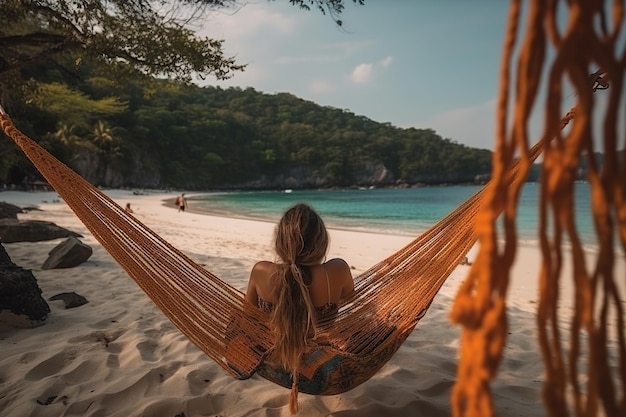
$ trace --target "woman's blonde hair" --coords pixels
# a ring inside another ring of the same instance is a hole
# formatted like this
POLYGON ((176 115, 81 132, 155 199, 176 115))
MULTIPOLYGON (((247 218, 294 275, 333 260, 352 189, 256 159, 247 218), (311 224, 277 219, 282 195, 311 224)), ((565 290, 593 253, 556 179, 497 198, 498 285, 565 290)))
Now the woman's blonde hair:
POLYGON ((311 207, 305 204, 297 204, 287 210, 276 227, 275 240, 275 250, 280 259, 277 298, 270 322, 276 337, 275 351, 284 368, 291 372, 293 380, 292 390, 297 393, 297 377, 300 358, 309 339, 315 337, 315 310, 307 288, 311 281, 310 266, 322 263, 327 254, 329 239, 323 220, 311 207))

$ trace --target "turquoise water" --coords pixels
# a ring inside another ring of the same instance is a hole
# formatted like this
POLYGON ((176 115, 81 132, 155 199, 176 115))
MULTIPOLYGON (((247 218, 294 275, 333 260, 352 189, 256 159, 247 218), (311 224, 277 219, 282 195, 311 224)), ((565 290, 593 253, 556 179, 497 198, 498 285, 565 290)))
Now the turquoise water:
MULTIPOLYGON (((190 206, 195 210, 222 215, 266 220, 276 222, 287 208, 298 202, 305 202, 311 205, 321 214, 328 226, 346 229, 415 236, 422 232, 454 210, 461 203, 479 190, 480 186, 446 186, 403 189, 363 189, 329 190, 246 192, 213 193, 191 196, 189 200, 190 206)), ((539 184, 527 183, 524 187, 520 200, 517 223, 521 240, 537 241, 538 198, 539 184)), ((591 221, 588 183, 576 184, 576 212, 578 231, 584 242, 589 245, 595 245, 591 221)))

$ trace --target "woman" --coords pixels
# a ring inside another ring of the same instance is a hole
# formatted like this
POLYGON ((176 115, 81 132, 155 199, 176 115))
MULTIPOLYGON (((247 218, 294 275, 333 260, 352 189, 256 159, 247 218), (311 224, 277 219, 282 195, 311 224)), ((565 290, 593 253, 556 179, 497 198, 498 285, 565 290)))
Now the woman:
POLYGON ((247 301, 271 313, 270 325, 276 336, 274 351, 282 366, 292 374, 294 391, 297 385, 297 373, 301 355, 306 347, 307 341, 315 337, 315 327, 318 319, 330 317, 337 313, 339 302, 354 293, 354 284, 350 269, 343 259, 333 259, 325 262, 329 241, 328 234, 323 221, 311 207, 305 204, 297 204, 285 212, 276 228, 275 237, 275 249, 279 259, 278 262, 261 261, 254 266, 251 272, 246 297, 247 301))

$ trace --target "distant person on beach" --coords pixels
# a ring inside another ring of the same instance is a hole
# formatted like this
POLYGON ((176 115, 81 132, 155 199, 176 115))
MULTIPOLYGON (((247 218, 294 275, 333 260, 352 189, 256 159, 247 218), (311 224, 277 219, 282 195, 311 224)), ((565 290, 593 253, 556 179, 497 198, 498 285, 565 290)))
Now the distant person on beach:
POLYGON ((339 302, 354 293, 354 283, 349 265, 342 259, 333 259, 325 261, 329 243, 328 232, 321 217, 307 204, 297 204, 286 211, 276 227, 275 234, 275 249, 279 259, 277 262, 263 261, 258 262, 251 271, 246 296, 247 301, 271 314, 270 324, 277 337, 275 349, 282 364, 287 370, 292 371, 298 368, 300 355, 304 350, 307 341, 313 337, 317 319, 337 314, 339 302))
POLYGON ((184 212, 187 206, 187 201, 183 192, 181 195, 177 197, 175 203, 178 208, 178 212, 184 211, 182 212, 184 212))
POLYGON ((126 205, 124 209, 125 212, 130 214, 134 213, 133 209, 131 207, 131 203, 126 203, 126 205))

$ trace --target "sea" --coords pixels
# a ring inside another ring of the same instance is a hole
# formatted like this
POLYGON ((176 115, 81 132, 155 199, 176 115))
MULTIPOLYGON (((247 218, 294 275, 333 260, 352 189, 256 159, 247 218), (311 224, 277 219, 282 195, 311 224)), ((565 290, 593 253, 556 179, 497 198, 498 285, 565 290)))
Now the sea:
MULTIPOLYGON (((368 232, 409 236, 417 236, 443 218, 471 196, 480 190, 481 186, 464 185, 462 186, 440 186, 396 189, 388 188, 377 188, 318 190, 301 190, 214 192, 189 196, 188 202, 194 210, 210 214, 277 222, 285 210, 299 202, 307 203, 316 209, 329 227, 368 232)), ((540 184, 531 182, 524 185, 518 206, 517 229, 519 240, 534 244, 538 242, 539 195, 540 184)), ((585 182, 575 183, 575 219, 578 233, 585 246, 592 247, 597 246, 591 213, 589 185, 585 182)))

